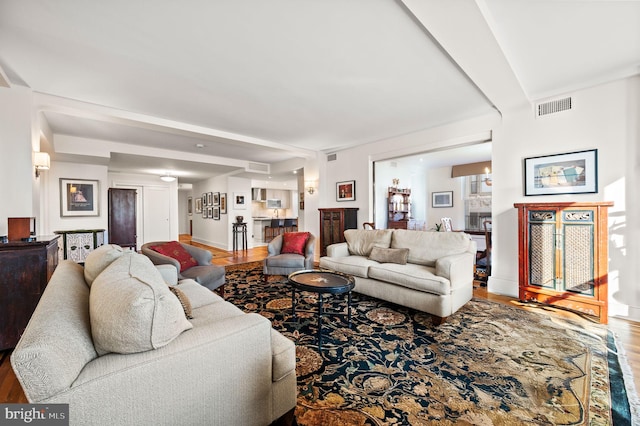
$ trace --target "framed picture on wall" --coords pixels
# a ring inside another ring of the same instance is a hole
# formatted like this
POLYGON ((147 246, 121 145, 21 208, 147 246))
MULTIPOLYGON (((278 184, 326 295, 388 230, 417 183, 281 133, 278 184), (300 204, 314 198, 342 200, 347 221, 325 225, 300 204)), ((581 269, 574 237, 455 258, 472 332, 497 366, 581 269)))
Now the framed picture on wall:
POLYGON ((192 197, 188 197, 187 200, 187 211, 189 216, 192 216, 193 212, 193 201, 192 197))
POLYGON ((94 216, 99 216, 99 180, 74 179, 60 178, 60 217, 67 217, 94 216))
POLYGON ((214 193, 210 192, 208 193, 207 194, 207 206, 212 206, 213 204, 213 194, 214 193))
POLYGON ((214 192, 213 195, 213 206, 219 206, 220 204, 220 193, 218 192, 214 192))
POLYGON ((336 201, 355 201, 355 179, 350 181, 336 182, 336 201))
POLYGON ((589 150, 569 153, 527 158, 524 159, 525 196, 536 195, 571 194, 584 193, 598 193, 597 164, 597 150, 589 150))
POLYGON ((440 191, 438 192, 432 192, 432 208, 442 208, 453 207, 453 191, 440 191))
POLYGON ((218 206, 214 206, 212 211, 212 215, 214 220, 220 220, 220 207, 218 206))
POLYGON ((220 196, 220 213, 223 214, 227 214, 227 193, 221 193, 220 196))
POLYGON ((213 218, 213 211, 214 207, 210 206, 208 206, 207 209, 207 218, 213 218))
POLYGON ((202 213, 202 199, 201 197, 197 197, 195 200, 195 213, 198 214, 202 213))
POLYGON ((232 195, 234 196, 233 203, 233 208, 237 210, 240 209, 246 209, 247 207, 247 203, 248 197, 246 193, 239 192, 232 195))

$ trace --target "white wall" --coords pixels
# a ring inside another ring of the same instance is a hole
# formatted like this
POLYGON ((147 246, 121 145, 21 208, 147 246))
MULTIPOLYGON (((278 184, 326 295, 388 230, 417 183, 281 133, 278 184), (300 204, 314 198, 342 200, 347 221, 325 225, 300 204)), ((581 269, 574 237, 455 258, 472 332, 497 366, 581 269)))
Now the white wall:
POLYGON ((322 207, 359 207, 358 223, 365 221, 373 207, 371 197, 373 179, 369 169, 372 161, 454 146, 474 139, 478 140, 493 131, 492 190, 493 267, 488 291, 517 296, 518 278, 517 237, 517 218, 514 202, 573 201, 614 201, 615 207, 610 210, 610 261, 609 290, 610 314, 640 320, 640 287, 636 283, 640 270, 640 201, 636 194, 640 170, 640 76, 571 93, 573 109, 535 120, 532 108, 503 112, 502 117, 491 115, 451 124, 338 152, 337 161, 322 164, 320 196, 322 207), (599 193, 594 194, 524 197, 522 162, 527 157, 582 150, 598 148, 599 193), (354 203, 335 203, 335 181, 352 179, 357 180, 357 197, 354 203))
POLYGON ((107 230, 108 221, 107 191, 109 186, 107 166, 82 164, 56 161, 51 161, 51 169, 41 175, 43 188, 47 188, 43 192, 43 201, 47 208, 47 222, 48 228, 44 231, 49 234, 59 230, 94 229, 102 229, 107 230), (60 196, 61 192, 60 185, 60 179, 82 179, 98 181, 98 216, 61 217, 60 196))
POLYGON ((451 178, 451 167, 439 167, 441 168, 431 169, 427 172, 428 192, 427 229, 435 228, 436 223, 440 225, 442 217, 448 217, 452 219, 452 226, 454 230, 460 230, 465 229, 463 178, 451 178), (446 191, 453 191, 453 207, 446 207, 432 208, 432 192, 443 192, 446 191))
POLYGON ((637 238, 640 225, 640 209, 637 198, 640 133, 640 111, 638 107, 640 96, 640 77, 635 77, 572 93, 572 110, 537 119, 530 109, 505 112, 502 125, 495 128, 493 156, 493 266, 488 291, 516 295, 518 266, 517 249, 517 216, 513 203, 520 202, 590 201, 613 201, 616 205, 610 210, 609 269, 609 292, 610 314, 640 319, 640 288, 637 284, 639 251, 637 238), (598 193, 528 197, 524 197, 522 163, 524 158, 535 156, 584 150, 598 148, 598 193))
MULTIPOLYGON (((34 199, 39 193, 40 180, 36 180, 32 160, 32 151, 39 148, 38 135, 33 133, 33 98, 30 90, 19 87, 9 89, 0 87, 0 156, 2 163, 0 170, 0 221, 0 235, 7 235, 7 217, 30 217, 37 216, 39 210, 38 205, 34 205, 34 199)), ((37 217, 38 234, 47 234, 41 227, 41 218, 37 217)))

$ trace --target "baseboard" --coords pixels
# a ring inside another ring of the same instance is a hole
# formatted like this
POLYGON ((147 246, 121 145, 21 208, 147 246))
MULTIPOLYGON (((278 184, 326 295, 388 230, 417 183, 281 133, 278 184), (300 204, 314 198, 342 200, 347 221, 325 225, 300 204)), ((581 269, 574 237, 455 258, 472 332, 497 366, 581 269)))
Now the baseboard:
POLYGON ((489 276, 487 284, 487 292, 497 294, 518 298, 518 283, 513 281, 501 279, 493 276, 489 276))
POLYGON ((215 242, 203 239, 197 238, 192 238, 192 241, 222 250, 228 251, 227 250, 229 249, 227 247, 215 242))

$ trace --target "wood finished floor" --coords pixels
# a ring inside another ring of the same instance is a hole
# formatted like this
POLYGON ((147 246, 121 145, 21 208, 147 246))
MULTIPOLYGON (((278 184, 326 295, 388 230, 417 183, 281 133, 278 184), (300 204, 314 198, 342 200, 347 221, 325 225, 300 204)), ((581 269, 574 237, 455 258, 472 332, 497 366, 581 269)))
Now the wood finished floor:
MULTIPOLYGON (((625 352, 633 373, 635 388, 640 391, 640 323, 633 322, 617 318, 609 318, 609 327, 617 336, 625 352)), ((1 351, 0 356, 0 403, 27 403, 26 398, 10 366, 9 358, 11 351, 1 351)), ((210 250, 214 256, 212 263, 223 266, 263 260, 267 255, 267 247, 259 247, 244 251, 230 252, 202 245, 191 241, 188 236, 180 236, 181 241, 210 250)), ((474 296, 509 305, 518 307, 518 299, 488 293, 485 287, 476 286, 474 290, 474 296)), ((570 317, 576 315, 562 310, 555 310, 555 314, 570 317)))

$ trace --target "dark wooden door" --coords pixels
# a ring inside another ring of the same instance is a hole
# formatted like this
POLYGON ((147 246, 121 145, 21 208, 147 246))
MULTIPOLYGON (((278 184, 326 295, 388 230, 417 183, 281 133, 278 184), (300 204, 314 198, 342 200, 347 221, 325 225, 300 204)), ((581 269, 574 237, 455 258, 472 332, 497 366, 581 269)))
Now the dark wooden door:
POLYGON ((108 239, 110 243, 125 247, 136 249, 137 242, 136 227, 136 201, 137 193, 135 189, 111 188, 108 191, 108 233, 109 231, 108 239))

